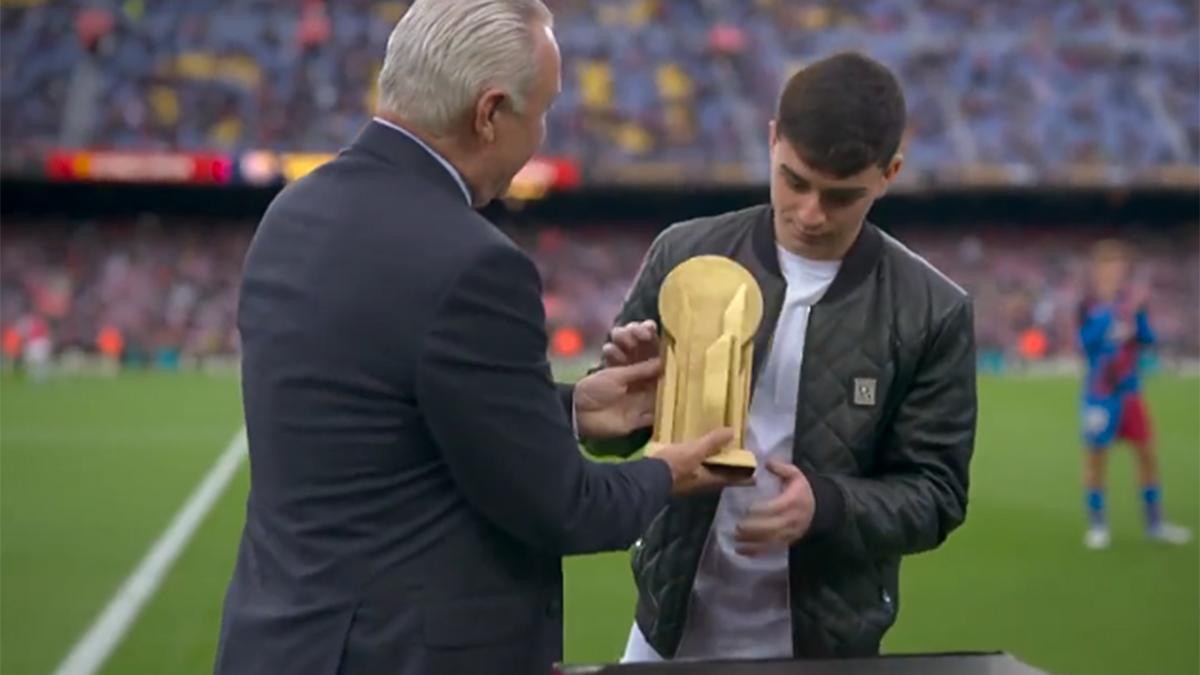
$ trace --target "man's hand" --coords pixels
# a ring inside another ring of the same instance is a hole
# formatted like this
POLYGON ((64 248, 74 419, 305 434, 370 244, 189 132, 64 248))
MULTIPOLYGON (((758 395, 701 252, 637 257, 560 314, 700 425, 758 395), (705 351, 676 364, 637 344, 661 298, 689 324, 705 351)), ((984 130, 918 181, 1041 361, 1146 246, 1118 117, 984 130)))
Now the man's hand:
POLYGON ((649 452, 648 456, 663 460, 670 468, 672 476, 672 496, 690 495, 716 491, 726 486, 747 484, 747 479, 744 473, 705 466, 702 462, 724 448, 734 437, 731 429, 717 429, 695 440, 671 445, 659 445, 649 452))
POLYGON ((657 357, 628 365, 605 368, 582 379, 576 384, 574 392, 574 404, 578 431, 581 437, 599 439, 624 436, 636 430, 653 425, 657 391, 657 381, 661 371, 661 362, 657 357))
POLYGON ((609 340, 602 348, 602 356, 603 364, 606 368, 637 363, 659 356, 659 338, 655 321, 646 321, 629 323, 615 328, 611 331, 609 340))
POLYGON ((586 377, 576 385, 575 394, 576 423, 581 437, 596 439, 619 437, 653 425, 658 381, 661 370, 657 329, 653 321, 631 322, 615 328, 610 333, 610 340, 602 349, 604 369, 586 377))
POLYGON ((815 512, 815 499, 809 482, 800 469, 788 463, 771 460, 766 467, 782 480, 782 491, 776 498, 752 506, 746 517, 737 525, 735 538, 738 543, 737 552, 747 556, 754 556, 774 548, 787 547, 801 538, 809 531, 815 512))

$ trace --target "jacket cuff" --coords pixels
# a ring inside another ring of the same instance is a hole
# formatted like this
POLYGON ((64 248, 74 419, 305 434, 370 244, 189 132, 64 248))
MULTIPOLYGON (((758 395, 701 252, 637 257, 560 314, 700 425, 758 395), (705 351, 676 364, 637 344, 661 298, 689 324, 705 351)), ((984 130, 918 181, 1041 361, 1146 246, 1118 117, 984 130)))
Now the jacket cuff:
POLYGON ((821 475, 813 475, 808 478, 814 497, 815 512, 808 534, 810 536, 828 533, 838 528, 845 519, 845 499, 841 490, 831 478, 821 475))

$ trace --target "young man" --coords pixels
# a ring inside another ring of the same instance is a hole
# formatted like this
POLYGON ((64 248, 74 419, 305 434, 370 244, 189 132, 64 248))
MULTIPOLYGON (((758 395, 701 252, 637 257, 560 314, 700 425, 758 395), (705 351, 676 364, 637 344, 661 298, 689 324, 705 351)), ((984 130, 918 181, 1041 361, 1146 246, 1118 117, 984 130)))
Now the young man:
POLYGON ((1129 283, 1130 253, 1123 243, 1105 239, 1094 246, 1091 263, 1091 295, 1082 305, 1080 313, 1080 340, 1088 364, 1082 414, 1083 437, 1087 451, 1084 472, 1089 527, 1085 536, 1085 545, 1092 549, 1104 549, 1110 544, 1110 536, 1105 511, 1104 489, 1108 449, 1115 440, 1127 440, 1135 450, 1138 460, 1147 532, 1150 539, 1171 544, 1182 544, 1190 540, 1190 530, 1162 521, 1161 493, 1150 423, 1140 391, 1139 362, 1142 349, 1154 343, 1155 337, 1148 320, 1146 288, 1129 283))
MULTIPOLYGON (((963 290, 864 218, 900 170, 899 144, 905 125, 905 101, 896 79, 886 67, 859 54, 842 54, 810 64, 787 82, 770 129, 770 204, 678 224, 657 237, 625 303, 604 353, 604 366, 623 365, 653 355, 659 289, 666 275, 684 260, 699 255, 726 255, 748 268, 764 292, 764 316, 754 342, 753 380, 746 444, 760 463, 754 486, 725 488, 719 496, 672 499, 634 548, 633 570, 640 597, 624 660, 857 656, 877 654, 882 637, 897 618, 900 557, 937 547, 964 519, 976 417, 975 356, 971 302, 963 290)), ((648 439, 646 430, 617 442, 591 443, 593 452, 626 455, 648 439)))

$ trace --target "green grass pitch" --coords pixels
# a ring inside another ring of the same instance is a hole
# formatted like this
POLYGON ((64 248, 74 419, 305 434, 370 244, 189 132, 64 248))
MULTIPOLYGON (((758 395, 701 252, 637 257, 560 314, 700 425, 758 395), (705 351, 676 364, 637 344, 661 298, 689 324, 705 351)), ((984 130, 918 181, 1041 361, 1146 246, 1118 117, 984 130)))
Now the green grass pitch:
MULTIPOLYGON (((1109 499, 1114 535, 1112 549, 1091 553, 1082 547, 1083 514, 1076 423, 1078 382, 1067 379, 988 379, 980 382, 981 416, 968 522, 941 550, 909 559, 904 566, 901 616, 884 645, 889 652, 1003 649, 1056 674, 1200 673, 1200 547, 1162 548, 1143 540, 1132 459, 1124 450, 1113 455, 1109 499)), ((241 425, 237 381, 226 376, 131 374, 112 379, 70 379, 34 386, 18 378, 5 378, 0 387, 0 669, 6 675, 40 675, 53 670, 153 542, 241 425)), ((222 600, 242 521, 248 480, 244 465, 106 666, 105 673, 210 673, 222 600)), ((574 662, 612 661, 620 655, 630 623, 634 597, 625 554, 573 558, 567 561, 566 655, 574 662)), ((1156 376, 1146 386, 1163 460, 1165 513, 1175 522, 1200 529, 1200 380, 1156 376)))

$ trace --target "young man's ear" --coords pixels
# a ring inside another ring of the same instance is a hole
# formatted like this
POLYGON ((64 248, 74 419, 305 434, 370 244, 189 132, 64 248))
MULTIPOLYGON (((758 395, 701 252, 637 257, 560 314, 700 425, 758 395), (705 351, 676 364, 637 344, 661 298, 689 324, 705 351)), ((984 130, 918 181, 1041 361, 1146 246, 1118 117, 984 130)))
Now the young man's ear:
POLYGON ((904 158, 902 153, 897 153, 890 162, 884 173, 885 179, 890 182, 895 179, 896 175, 900 172, 904 162, 904 158))
POLYGON ((883 187, 880 196, 886 193, 891 184, 900 171, 903 165, 903 157, 902 153, 897 153, 883 171, 883 187))
POLYGON ((773 118, 769 123, 769 137, 768 139, 769 143, 768 147, 770 148, 774 146, 776 142, 777 138, 777 123, 773 118))

